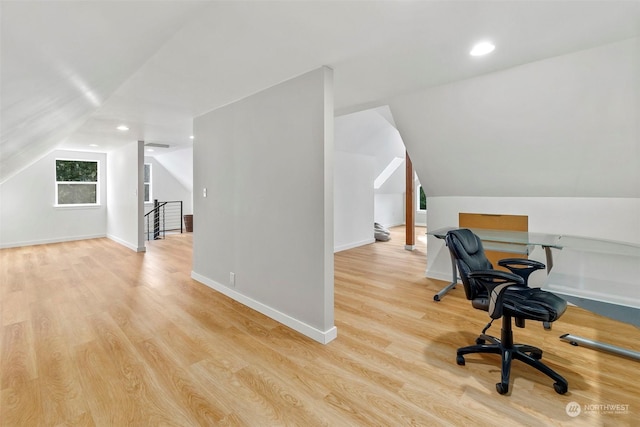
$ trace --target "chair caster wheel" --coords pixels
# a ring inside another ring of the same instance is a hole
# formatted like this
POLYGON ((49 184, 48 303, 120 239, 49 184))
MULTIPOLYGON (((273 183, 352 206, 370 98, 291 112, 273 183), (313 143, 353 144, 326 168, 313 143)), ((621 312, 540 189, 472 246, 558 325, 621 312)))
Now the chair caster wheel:
POLYGON ((484 345, 486 342, 487 341, 481 338, 477 338, 475 342, 476 342, 477 345, 484 345))
POLYGON ((508 391, 508 384, 501 383, 497 383, 496 385, 496 389, 499 394, 506 394, 508 391))
POLYGON ((464 366, 465 364, 465 360, 463 356, 462 355, 458 355, 456 359, 456 363, 461 366, 464 366))
POLYGON ((565 394, 568 390, 568 386, 564 384, 556 382, 553 386, 555 391, 559 394, 565 394))

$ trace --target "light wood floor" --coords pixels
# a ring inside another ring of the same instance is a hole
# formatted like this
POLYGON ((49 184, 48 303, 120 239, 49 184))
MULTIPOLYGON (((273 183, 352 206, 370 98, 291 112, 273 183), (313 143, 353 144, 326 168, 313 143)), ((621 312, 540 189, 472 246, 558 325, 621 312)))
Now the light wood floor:
MULTIPOLYGON (((325 347, 245 307, 191 279, 191 234, 179 235, 149 244, 147 254, 137 254, 107 239, 101 239, 0 250, 1 343, 0 414, 1 426, 134 426, 295 425, 299 426, 570 425, 637 425, 640 414, 640 379, 638 362, 561 342, 557 337, 568 332, 639 350, 638 328, 608 320, 573 307, 548 331, 533 323, 515 331, 516 340, 543 347, 545 361, 569 380, 570 392, 563 396, 556 394, 548 377, 518 362, 514 362, 510 395, 498 396, 499 362, 497 355, 468 356, 466 366, 455 365, 455 348, 471 344, 488 319, 487 314, 471 308, 460 287, 437 303, 431 298, 445 283, 424 278, 425 247, 419 238, 416 252, 404 251, 403 229, 393 229, 393 240, 341 252, 335 255, 335 318, 339 337, 325 347), (564 410, 571 401, 580 404, 583 412, 573 419, 564 410), (607 413, 600 405, 628 405, 623 414, 607 413)), ((488 331, 499 335, 499 324, 488 331)))

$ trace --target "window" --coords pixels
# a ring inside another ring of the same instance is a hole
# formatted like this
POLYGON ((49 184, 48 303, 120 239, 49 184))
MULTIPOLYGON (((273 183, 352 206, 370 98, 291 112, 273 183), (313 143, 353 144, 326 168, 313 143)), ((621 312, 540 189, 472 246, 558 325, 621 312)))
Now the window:
POLYGON ((420 184, 418 187, 418 201, 417 199, 418 206, 418 210, 423 211, 425 211, 427 208, 426 196, 424 192, 423 188, 420 184))
POLYGON ((98 167, 98 161, 76 160, 68 160, 56 159, 56 197, 55 201, 56 205, 95 205, 99 204, 98 167))
POLYGON ((152 165, 145 162, 144 167, 144 203, 148 203, 152 201, 152 186, 151 182, 152 176, 152 165))

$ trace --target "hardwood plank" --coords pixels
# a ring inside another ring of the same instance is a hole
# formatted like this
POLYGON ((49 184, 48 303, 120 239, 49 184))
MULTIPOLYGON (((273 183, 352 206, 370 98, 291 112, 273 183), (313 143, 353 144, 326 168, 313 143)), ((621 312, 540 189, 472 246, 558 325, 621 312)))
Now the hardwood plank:
MULTIPOLYGON (((640 351, 639 329, 571 306, 549 332, 533 323, 514 330, 515 340, 542 347, 544 360, 569 380, 568 394, 557 396, 546 376, 519 362, 513 363, 511 391, 506 397, 494 392, 499 378, 499 358, 495 355, 470 355, 465 366, 455 364, 455 349, 472 343, 489 320, 486 313, 472 309, 460 287, 438 303, 432 297, 446 283, 424 278, 427 252, 424 240, 417 238, 415 251, 404 250, 404 227, 391 229, 393 239, 335 253, 335 320, 339 338, 324 346, 190 279, 192 234, 170 236, 166 240, 149 242, 147 252, 139 255, 107 239, 100 239, 0 250, 1 345, 0 352, 0 426, 65 425, 210 425, 259 426, 281 425, 328 426, 473 425, 592 425, 633 426, 640 417, 638 365, 636 361, 562 342, 558 337, 567 332, 640 351), (571 401, 583 405, 629 404, 627 412, 615 414, 591 409, 572 419, 565 411, 571 401)), ((488 332, 500 334, 498 321, 488 332)), ((424 235, 424 228, 416 228, 416 236, 424 235)))
POLYGON ((121 374, 109 355, 96 340, 75 347, 74 361, 78 371, 78 376, 91 414, 97 425, 130 425, 135 415, 136 409, 126 390, 120 378, 121 374))
POLYGON ((76 425, 93 424, 88 416, 88 409, 70 352, 69 342, 63 332, 62 321, 64 313, 57 311, 58 305, 54 300, 48 299, 31 305, 31 325, 34 332, 34 353, 37 365, 37 381, 40 392, 40 412, 44 420, 53 425, 71 424, 76 425))
POLYGON ((22 387, 31 381, 37 379, 37 371, 34 347, 34 339, 32 331, 30 327, 30 323, 25 321, 2 327, 2 334, 0 360, 1 375, 0 378, 0 389, 14 388, 14 389, 22 387))
POLYGON ((163 386, 163 393, 179 404, 181 408, 187 411, 199 425, 215 425, 228 416, 231 412, 217 396, 201 388, 186 368, 182 368, 177 362, 177 358, 170 352, 170 347, 163 343, 150 339, 144 342, 137 344, 137 348, 144 359, 153 371, 155 377, 161 381, 163 386))

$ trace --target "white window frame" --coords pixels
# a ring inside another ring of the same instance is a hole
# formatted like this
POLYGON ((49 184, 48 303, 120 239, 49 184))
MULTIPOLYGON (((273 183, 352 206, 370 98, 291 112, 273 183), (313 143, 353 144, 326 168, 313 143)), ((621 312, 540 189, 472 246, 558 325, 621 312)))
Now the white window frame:
MULTIPOLYGON (((152 163, 144 163, 143 170, 143 191, 147 184, 149 187, 149 200, 144 200, 144 203, 153 203, 153 191, 152 193, 153 188, 152 184, 153 178, 153 172, 152 163), (144 167, 147 167, 145 166, 149 166, 149 180, 148 182, 144 181, 144 167)), ((143 192, 143 198, 146 193, 147 192, 143 192)))
POLYGON ((100 206, 100 160, 65 158, 56 158, 54 163, 55 195, 55 202, 54 206, 59 207, 91 207, 100 206), (77 162, 96 163, 96 168, 97 174, 96 181, 57 181, 57 161, 70 161, 77 162), (59 184, 83 185, 92 184, 96 187, 96 203, 74 203, 76 204, 67 203, 59 204, 58 190, 59 184))

